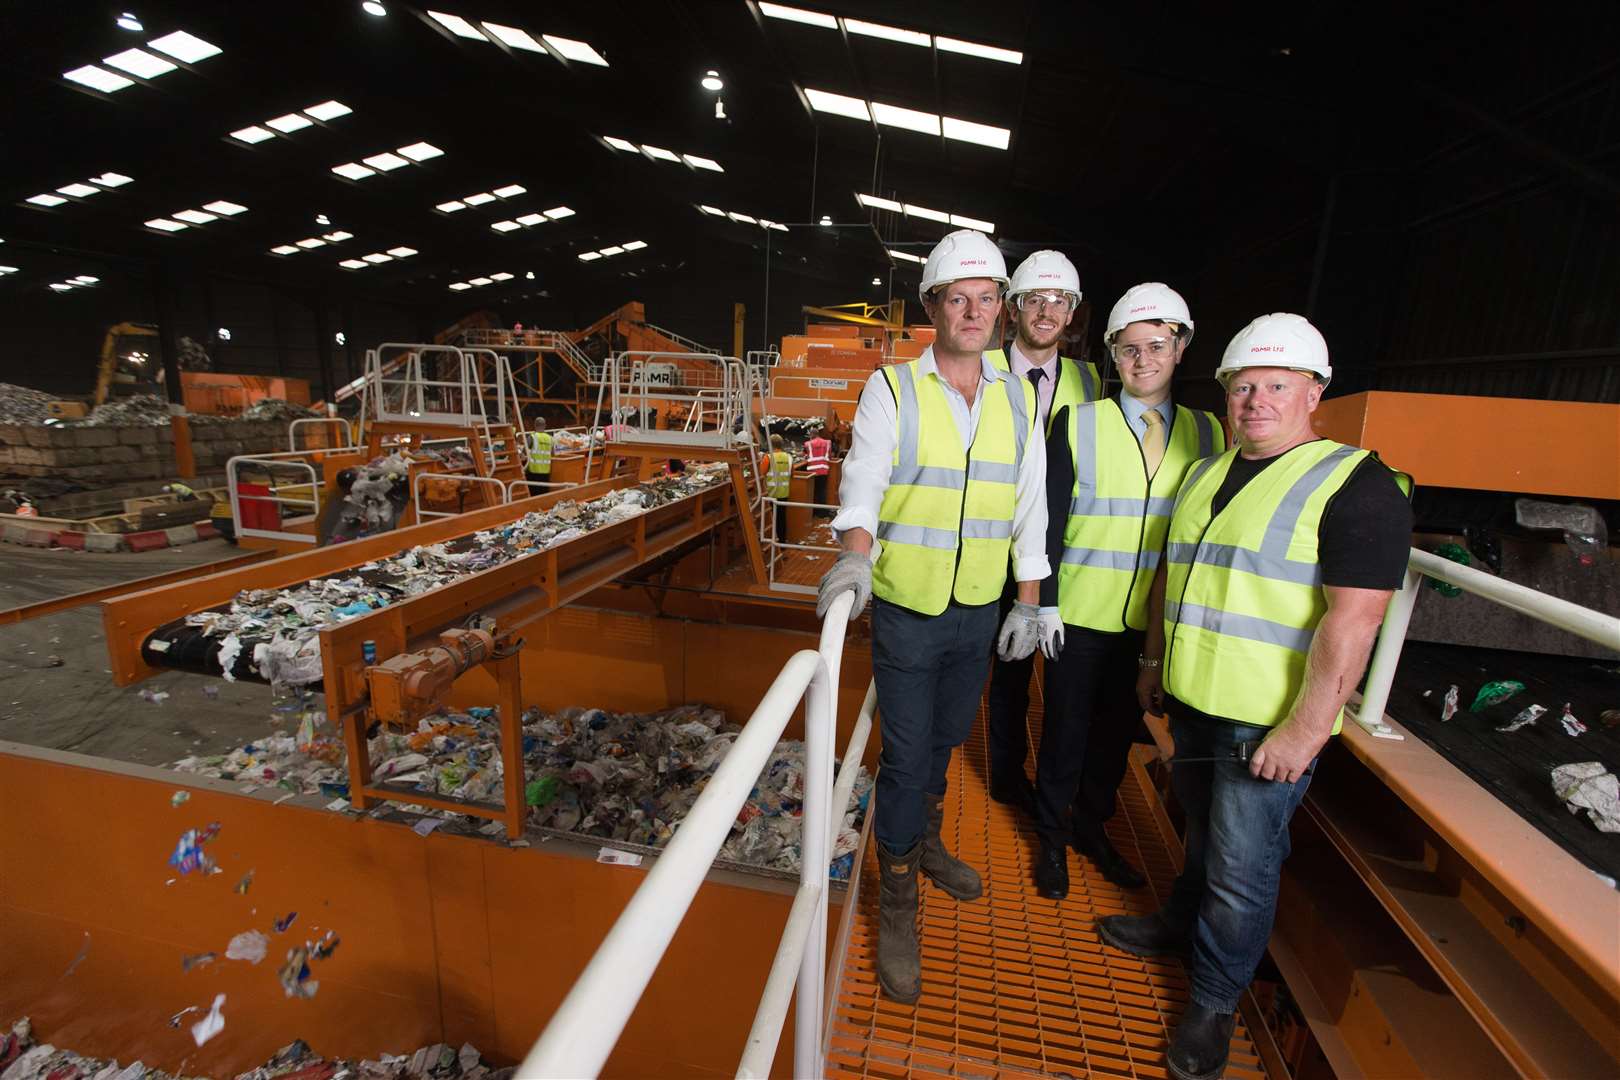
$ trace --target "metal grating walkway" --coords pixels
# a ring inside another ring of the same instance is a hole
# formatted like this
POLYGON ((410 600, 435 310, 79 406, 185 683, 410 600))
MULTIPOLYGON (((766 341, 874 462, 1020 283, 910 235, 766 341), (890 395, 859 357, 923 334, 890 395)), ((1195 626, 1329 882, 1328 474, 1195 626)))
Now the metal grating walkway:
MULTIPOLYGON (((943 827, 947 846, 984 875, 985 894, 978 902, 958 903, 924 880, 921 893, 923 996, 911 1007, 882 998, 875 977, 878 872, 874 847, 869 851, 830 1037, 828 1072, 830 1077, 1121 1077, 1166 1078, 1163 1048, 1187 1000, 1187 979, 1179 962, 1143 960, 1103 947, 1092 925, 1100 915, 1150 912, 1168 892, 1177 869, 1155 821, 1141 768, 1134 765, 1120 790, 1120 810, 1108 827, 1115 845, 1150 878, 1149 888, 1132 893, 1107 882, 1088 862, 1069 851, 1070 892, 1066 901, 1049 901, 1035 894, 1031 874, 1039 842, 1027 819, 988 798, 984 705, 973 733, 954 758, 943 827)), ((1262 1078, 1266 1075, 1240 1016, 1226 1076, 1262 1078)), ((1039 743, 1040 705, 1031 702, 1031 747, 1039 743)))

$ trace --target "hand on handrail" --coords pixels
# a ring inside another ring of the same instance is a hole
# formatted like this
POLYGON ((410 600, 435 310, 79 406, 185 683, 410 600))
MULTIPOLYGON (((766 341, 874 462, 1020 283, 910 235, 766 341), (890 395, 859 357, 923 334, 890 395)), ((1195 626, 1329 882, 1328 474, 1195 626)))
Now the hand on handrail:
POLYGON ((844 550, 821 580, 818 592, 817 617, 825 617, 835 598, 845 592, 853 592, 855 596, 849 615, 849 621, 853 621, 863 613, 872 595, 872 561, 866 553, 844 550))

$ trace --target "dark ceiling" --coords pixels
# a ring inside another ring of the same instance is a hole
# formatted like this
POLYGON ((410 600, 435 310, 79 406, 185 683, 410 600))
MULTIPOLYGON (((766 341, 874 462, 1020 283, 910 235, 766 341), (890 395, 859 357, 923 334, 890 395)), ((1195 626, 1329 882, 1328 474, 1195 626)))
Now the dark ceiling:
POLYGON ((918 268, 885 255, 885 248, 923 254, 948 226, 858 206, 859 191, 992 221, 1009 262, 1042 245, 1069 251, 1090 291, 1203 265, 1212 246, 1299 227, 1319 211, 1331 175, 1389 173, 1392 182, 1451 147, 1484 140, 1557 172, 1579 146, 1580 132, 1527 132, 1510 119, 1528 103, 1613 71, 1619 4, 1554 18, 1547 8, 1378 4, 1113 5, 1007 0, 997 3, 809 2, 808 9, 1022 51, 1023 63, 1010 64, 769 18, 745 0, 545 5, 504 0, 434 0, 437 11, 588 42, 610 62, 605 68, 455 37, 427 18, 423 6, 386 0, 386 17, 367 15, 358 0, 271 4, 127 1, 123 3, 6 4, 1 28, 13 46, 0 85, 6 103, 0 261, 20 267, 0 288, 45 292, 54 275, 167 261, 272 284, 442 308, 488 306, 543 290, 610 307, 635 293, 622 276, 678 280, 702 251, 704 271, 757 276, 763 245, 824 287, 812 303, 859 298, 874 275, 909 295, 918 268), (224 52, 110 95, 80 89, 61 73, 177 30, 192 32, 224 52), (1007 151, 808 111, 800 91, 809 87, 1011 129, 1007 151), (334 98, 353 113, 248 147, 226 133, 334 98), (425 139, 444 155, 355 182, 334 176, 330 167, 425 139), (127 186, 45 210, 24 200, 112 170, 134 178, 127 186), (142 223, 218 200, 243 204, 249 211, 170 235, 142 223), (611 151, 598 137, 608 135, 717 160, 723 174, 611 151), (512 183, 528 190, 512 199, 445 215, 434 205, 512 183), (575 215, 503 234, 490 224, 562 205, 575 215), (786 234, 700 213, 699 203, 791 224, 786 234), (269 249, 340 229, 354 238, 283 258, 269 249), (403 245, 418 254, 353 272, 338 263, 403 245), (711 67, 724 79, 725 121, 698 80, 711 67), (647 248, 585 263, 577 254, 635 239, 647 248), (456 294, 449 284, 499 272, 514 278, 456 294), (144 23, 139 33, 115 25, 126 8, 144 23), (807 227, 827 214, 844 229, 807 227))

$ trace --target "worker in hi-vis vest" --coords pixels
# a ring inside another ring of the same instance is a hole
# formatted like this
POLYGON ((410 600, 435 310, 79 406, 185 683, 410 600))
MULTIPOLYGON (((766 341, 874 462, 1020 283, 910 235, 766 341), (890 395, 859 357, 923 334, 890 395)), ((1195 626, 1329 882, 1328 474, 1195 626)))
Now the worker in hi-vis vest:
POLYGON ((550 481, 554 437, 546 429, 546 420, 542 417, 536 417, 533 428, 525 433, 526 464, 525 471, 526 479, 538 482, 550 481))
POLYGON ((1190 1000, 1168 1044, 1168 1072, 1178 1078, 1219 1076, 1226 1065, 1235 1009, 1266 950, 1276 908, 1281 863, 1289 852, 1289 825, 1325 743, 1340 727, 1343 705, 1361 677, 1393 591, 1402 585, 1411 539, 1410 481, 1363 450, 1317 437, 1310 420, 1333 373, 1321 333, 1298 314, 1272 314, 1255 319, 1232 339, 1219 365, 1234 447, 1191 466, 1175 500, 1164 556, 1152 586, 1138 685, 1139 707, 1169 714, 1175 749, 1174 792, 1186 815, 1186 860, 1167 904, 1149 916, 1106 916, 1097 925, 1104 942, 1135 955, 1189 957, 1190 1000))
POLYGON ((951 752, 966 739, 975 716, 993 642, 1005 658, 1031 654, 1038 638, 1038 581, 1049 573, 1045 550, 1044 452, 1033 389, 1027 381, 995 367, 985 354, 1007 284, 1004 259, 987 235, 962 229, 941 239, 924 263, 920 296, 937 338, 918 360, 881 367, 866 383, 857 406, 852 448, 843 465, 839 513, 832 524, 845 550, 821 581, 818 613, 844 591, 855 591, 854 615, 873 593, 872 656, 882 740, 873 823, 881 871, 877 977, 884 995, 911 1003, 921 994, 921 972, 916 924, 919 870, 955 900, 975 900, 983 894, 979 873, 947 852, 940 837, 951 752), (1019 583, 1019 600, 997 634, 998 602, 1010 565, 1019 583))
MULTIPOLYGON (((804 465, 805 471, 812 476, 812 503, 825 505, 827 501, 827 484, 830 470, 832 443, 825 435, 823 426, 818 425, 813 429, 811 437, 805 441, 806 455, 804 465)), ((818 509, 812 512, 818 517, 822 512, 818 509)))
MULTIPOLYGON (((785 441, 780 434, 771 434, 769 441, 770 451, 762 456, 761 464, 765 477, 765 494, 771 499, 784 500, 789 499, 792 470, 792 457, 785 448, 785 441)), ((779 503, 775 509, 775 535, 778 540, 785 540, 787 507, 779 503)))
POLYGON ((1116 811, 1116 796, 1141 717, 1136 698, 1136 657, 1141 655, 1150 588, 1163 551, 1173 499, 1191 464, 1225 449, 1224 431, 1215 415, 1172 403, 1172 379, 1195 327, 1183 297, 1162 283, 1147 283, 1130 288, 1111 310, 1103 337, 1123 387, 1117 397, 1055 409, 1048 441, 1048 557, 1056 572, 1042 584, 1045 713, 1037 759, 1035 824, 1042 843, 1033 872, 1037 892, 1050 899, 1064 899, 1068 890, 1067 845, 1091 859, 1108 880, 1125 888, 1141 888, 1146 880, 1114 846, 1103 827, 1116 811))
MULTIPOLYGON (((1043 434, 1049 431, 1052 418, 1066 406, 1097 400, 1101 389, 1096 365, 1059 356, 1059 348, 1082 297, 1078 273, 1072 262, 1059 251, 1035 251, 1018 266, 1011 278, 1007 297, 1016 336, 1007 351, 995 350, 987 355, 996 366, 1030 382, 1035 389, 1043 434)), ((995 660, 988 695, 989 790, 991 798, 1034 815, 1034 789, 1025 773, 1029 688, 1035 664, 1033 654, 1017 661, 995 660)), ((1001 612, 1009 612, 1016 599, 1010 583, 1001 597, 1001 612)))

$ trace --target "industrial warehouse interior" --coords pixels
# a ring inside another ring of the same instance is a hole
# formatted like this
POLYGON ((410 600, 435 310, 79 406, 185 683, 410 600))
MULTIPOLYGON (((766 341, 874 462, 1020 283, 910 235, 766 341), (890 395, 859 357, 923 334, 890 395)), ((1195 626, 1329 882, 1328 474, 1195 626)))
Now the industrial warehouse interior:
POLYGON ((607 1077, 1084 1078, 1615 1077, 1620 1066, 1620 5, 1425 5, 689 0, 568 6, 501 0, 306 0, 271 7, 190 0, 6 4, 0 310, 0 1080, 607 1077))

